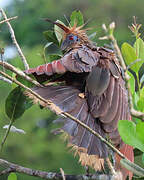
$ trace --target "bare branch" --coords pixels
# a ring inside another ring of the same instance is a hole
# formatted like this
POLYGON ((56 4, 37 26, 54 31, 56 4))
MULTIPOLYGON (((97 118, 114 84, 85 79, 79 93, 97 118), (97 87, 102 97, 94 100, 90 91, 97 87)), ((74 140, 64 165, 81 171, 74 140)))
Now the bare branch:
POLYGON ((12 168, 8 168, 0 172, 0 176, 11 173, 11 172, 15 172, 14 171, 12 168))
POLYGON ((0 76, 0 80, 1 80, 10 84, 13 82, 8 79, 2 76, 0 76))
POLYGON ((31 89, 27 87, 18 81, 14 79, 8 75, 4 72, 0 71, 0 74, 4 76, 12 81, 18 85, 24 88, 33 95, 37 98, 44 103, 45 103, 45 106, 49 108, 55 112, 56 113, 65 117, 67 117, 79 124, 83 127, 87 129, 90 132, 96 136, 109 147, 115 152, 123 159, 124 159, 126 163, 127 161, 127 165, 128 163, 130 168, 131 166, 131 170, 133 173, 133 169, 136 168, 140 170, 143 174, 144 177, 144 169, 143 169, 137 165, 131 162, 116 148, 100 135, 88 126, 73 116, 66 112, 64 112, 51 101, 49 100, 47 100, 43 98, 38 94, 31 89), (51 107, 56 107, 52 109, 51 107))
POLYGON ((9 22, 7 17, 3 9, 1 8, 0 7, 0 11, 3 17, 4 17, 4 21, 5 19, 8 26, 9 32, 10 32, 13 43, 16 47, 18 51, 19 55, 20 56, 23 63, 25 67, 25 69, 29 69, 29 66, 25 57, 18 43, 17 42, 14 31, 10 23, 9 22))
POLYGON ((0 21, 0 24, 13 20, 17 18, 18 18, 18 16, 14 16, 16 17, 13 17, 0 21))
MULTIPOLYGON (((10 173, 11 172, 16 172, 26 174, 30 176, 34 176, 49 180, 53 179, 56 180, 63 180, 63 175, 60 173, 47 172, 38 170, 35 170, 28 168, 12 163, 9 162, 5 160, 1 159, 0 160, 0 166, 3 166, 7 168, 7 169, 0 172, 0 176, 6 174, 10 173)), ((64 175, 67 180, 91 180, 106 179, 104 180, 108 179, 112 179, 113 177, 112 175, 108 175, 96 173, 97 174, 89 175, 64 175)))
POLYGON ((16 68, 10 64, 5 62, 0 61, 0 66, 1 66, 9 70, 10 70, 20 76, 24 78, 28 81, 37 86, 42 87, 42 85, 28 76, 22 71, 16 68))

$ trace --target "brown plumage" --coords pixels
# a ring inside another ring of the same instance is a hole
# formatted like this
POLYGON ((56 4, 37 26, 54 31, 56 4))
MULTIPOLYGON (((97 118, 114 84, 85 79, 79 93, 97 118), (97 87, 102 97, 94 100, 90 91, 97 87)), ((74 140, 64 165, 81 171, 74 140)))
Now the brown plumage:
MULTIPOLYGON (((52 101, 62 110, 69 113, 77 118, 104 137, 106 138, 119 149, 122 149, 124 154, 133 162, 133 148, 123 143, 117 129, 118 120, 131 120, 128 104, 127 92, 125 88, 125 83, 122 76, 121 68, 113 51, 100 47, 95 47, 86 35, 86 31, 81 29, 83 27, 67 27, 56 22, 53 23, 57 25, 64 30, 63 35, 63 45, 67 52, 62 58, 56 61, 25 71, 28 74, 32 74, 41 82, 48 80, 51 82, 60 82, 56 85, 48 85, 42 88, 38 87, 33 88, 33 90, 44 98, 52 101), (131 155, 129 157, 128 151, 131 155)), ((81 164, 84 166, 88 165, 96 170, 100 170, 104 168, 104 161, 108 158, 110 153, 108 148, 102 141, 75 122, 67 118, 61 118, 55 121, 65 123, 61 130, 68 133, 68 145, 72 147, 79 156, 81 164)), ((124 179, 129 175, 130 179, 133 175, 126 170, 124 170, 117 164, 117 169, 122 169, 122 170, 124 179)), ((29 98, 33 98, 37 102, 39 101, 29 93, 29 98)), ((117 162, 120 161, 117 157, 117 162)))

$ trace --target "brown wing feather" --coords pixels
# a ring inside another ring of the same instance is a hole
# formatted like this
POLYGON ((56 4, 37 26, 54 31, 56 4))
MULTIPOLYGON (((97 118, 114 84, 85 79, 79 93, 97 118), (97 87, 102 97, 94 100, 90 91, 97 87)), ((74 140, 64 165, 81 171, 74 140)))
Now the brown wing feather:
POLYGON ((118 92, 117 92, 119 95, 119 99, 117 99, 118 101, 118 105, 116 111, 116 113, 113 119, 111 119, 111 122, 110 120, 108 124, 107 122, 105 123, 104 121, 103 126, 103 127, 106 132, 112 132, 117 129, 117 124, 119 119, 120 120, 121 119, 122 105, 122 92, 120 86, 119 88, 119 83, 118 85, 118 92))
MULTIPOLYGON (((116 79, 112 80, 114 81, 110 81, 114 84, 113 87, 111 89, 107 89, 106 93, 107 95, 107 99, 110 95, 109 101, 108 99, 109 107, 109 108, 106 114, 105 115, 100 117, 100 121, 104 123, 108 123, 112 121, 116 114, 118 109, 119 97, 119 93, 118 80, 116 79)), ((111 78, 113 78, 112 76, 111 78)))

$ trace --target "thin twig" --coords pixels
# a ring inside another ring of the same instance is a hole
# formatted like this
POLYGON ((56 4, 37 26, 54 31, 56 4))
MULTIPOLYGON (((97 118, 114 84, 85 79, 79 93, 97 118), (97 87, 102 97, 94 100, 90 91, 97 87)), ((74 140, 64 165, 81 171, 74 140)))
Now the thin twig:
POLYGON ((0 80, 1 80, 10 84, 13 82, 8 79, 2 76, 0 76, 0 80))
POLYGON ((17 18, 18 18, 18 16, 14 16, 16 17, 13 17, 0 21, 0 24, 13 20, 17 18))
POLYGON ((2 140, 0 147, 0 151, 2 154, 2 151, 4 144, 5 143, 11 128, 13 123, 13 120, 11 120, 9 125, 8 129, 7 129, 3 139, 2 140))
POLYGON ((3 9, 1 8, 0 7, 0 11, 3 17, 4 17, 4 21, 5 19, 8 26, 9 32, 10 32, 13 43, 16 47, 18 51, 19 55, 20 56, 25 67, 25 69, 29 69, 29 66, 25 57, 18 43, 17 42, 14 31, 9 21, 7 21, 8 19, 3 9))
POLYGON ((8 168, 0 172, 0 176, 8 174, 12 172, 16 172, 11 168, 8 168))
POLYGON ((60 170, 62 177, 63 180, 66 180, 64 171, 61 167, 60 170))
POLYGON ((37 86, 42 87, 44 87, 42 85, 28 76, 22 71, 16 68, 10 64, 5 62, 0 61, 0 66, 1 66, 11 71, 24 78, 31 83, 37 86))
POLYGON ((18 85, 24 88, 33 95, 37 98, 44 103, 46 104, 44 105, 51 109, 51 107, 56 107, 52 109, 54 110, 53 111, 60 115, 65 116, 63 117, 67 117, 79 124, 83 127, 87 129, 90 132, 96 136, 109 147, 115 152, 123 159, 124 159, 126 163, 127 161, 127 165, 128 164, 132 167, 131 170, 132 172, 134 168, 135 167, 140 170, 144 177, 144 169, 143 169, 137 165, 131 162, 116 148, 106 140, 100 135, 88 126, 73 116, 66 112, 64 112, 51 101, 49 100, 47 100, 43 98, 38 94, 31 89, 27 87, 18 81, 14 79, 10 76, 8 75, 4 72, 0 71, 0 74, 4 76, 12 81, 18 85))

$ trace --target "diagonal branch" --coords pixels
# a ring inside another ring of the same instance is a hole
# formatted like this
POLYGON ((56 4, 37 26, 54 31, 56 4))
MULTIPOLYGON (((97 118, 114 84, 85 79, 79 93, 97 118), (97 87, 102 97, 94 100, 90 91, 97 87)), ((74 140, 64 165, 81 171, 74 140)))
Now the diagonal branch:
POLYGON ((28 81, 35 85, 39 87, 44 87, 42 85, 33 79, 28 76, 22 71, 20 70, 8 63, 0 61, 0 66, 1 66, 11 71, 24 78, 28 81))
POLYGON ((10 84, 13 82, 8 79, 2 76, 0 76, 0 80, 4 81, 10 84))
MULTIPOLYGON (((2 159, 0 159, 0 165, 5 167, 8 168, 0 172, 0 176, 13 172, 16 172, 26 174, 30 176, 33 176, 38 177, 43 179, 52 180, 50 179, 58 180, 62 180, 63 178, 63 177, 62 173, 47 172, 45 171, 35 170, 18 165, 7 161, 2 159)), ((108 175, 96 173, 97 174, 90 175, 92 174, 88 175, 66 175, 65 173, 65 178, 68 180, 91 180, 108 179, 113 179, 113 177, 112 175, 108 175)))
POLYGON ((25 57, 18 43, 17 42, 14 31, 9 21, 8 20, 8 19, 3 9, 1 8, 0 7, 0 12, 4 18, 4 21, 5 19, 9 30, 9 32, 10 32, 13 43, 16 47, 18 51, 19 55, 20 56, 25 67, 25 69, 29 69, 29 66, 25 57))
POLYGON ((83 127, 87 129, 90 132, 96 136, 109 147, 121 157, 124 161, 122 161, 123 164, 121 165, 125 165, 125 167, 129 170, 133 172, 139 176, 144 176, 144 169, 143 169, 137 165, 131 162, 116 148, 100 135, 88 126, 82 122, 78 119, 66 112, 64 112, 51 101, 43 98, 38 94, 18 81, 14 79, 10 76, 8 75, 4 72, 0 71, 1 76, 2 75, 13 82, 25 89, 37 98, 44 103, 45 103, 45 105, 56 113, 65 117, 67 117, 79 124, 83 127))

